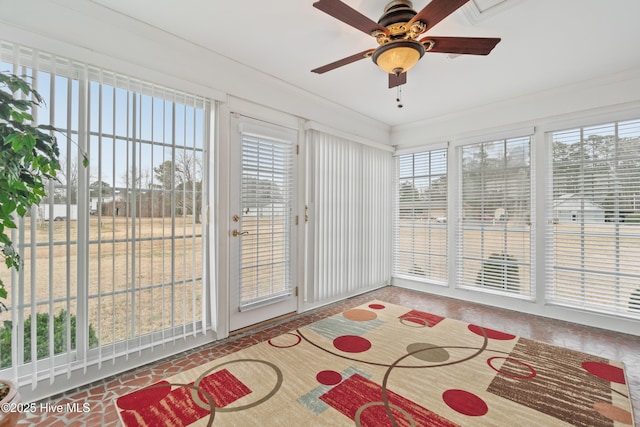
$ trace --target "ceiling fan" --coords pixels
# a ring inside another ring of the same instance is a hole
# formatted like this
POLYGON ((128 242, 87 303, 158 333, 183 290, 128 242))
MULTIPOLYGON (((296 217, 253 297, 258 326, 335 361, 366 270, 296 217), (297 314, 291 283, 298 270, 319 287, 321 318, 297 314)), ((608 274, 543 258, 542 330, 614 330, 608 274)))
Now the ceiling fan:
POLYGON ((458 54, 488 55, 501 39, 497 38, 455 37, 428 36, 418 39, 421 35, 430 30, 441 21, 470 0, 433 0, 417 13, 409 0, 394 0, 387 5, 381 18, 375 22, 339 0, 318 0, 313 6, 341 21, 376 38, 379 47, 361 52, 312 70, 312 72, 321 74, 370 56, 374 63, 389 75, 389 88, 406 84, 406 73, 421 59, 425 52, 432 52, 458 54))

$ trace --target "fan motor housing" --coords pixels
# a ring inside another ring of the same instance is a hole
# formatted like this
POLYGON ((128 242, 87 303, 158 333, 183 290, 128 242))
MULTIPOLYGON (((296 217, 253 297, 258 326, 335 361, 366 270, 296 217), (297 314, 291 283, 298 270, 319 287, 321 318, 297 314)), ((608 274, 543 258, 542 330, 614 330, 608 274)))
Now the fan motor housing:
POLYGON ((413 8, 412 3, 408 0, 396 0, 389 3, 385 8, 385 10, 378 22, 381 26, 388 27, 400 23, 408 23, 417 13, 413 8))

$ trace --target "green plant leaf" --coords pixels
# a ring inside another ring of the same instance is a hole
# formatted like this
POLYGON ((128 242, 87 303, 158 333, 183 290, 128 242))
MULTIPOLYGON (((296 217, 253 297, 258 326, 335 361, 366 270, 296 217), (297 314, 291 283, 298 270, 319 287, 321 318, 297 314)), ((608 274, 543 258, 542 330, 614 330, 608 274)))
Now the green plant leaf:
MULTIPOLYGON (((21 259, 5 230, 17 228, 13 215, 25 216, 33 206, 41 201, 46 195, 44 182, 55 177, 60 165, 58 160, 59 152, 55 137, 50 133, 55 131, 54 127, 46 124, 40 125, 34 122, 33 112, 35 107, 44 104, 44 99, 31 85, 27 79, 0 71, 0 249, 5 259, 5 263, 8 268, 21 269, 21 259)), ((0 280, 0 299, 4 299, 7 295, 4 285, 0 280)), ((7 307, 0 300, 0 312, 7 307)), ((5 359, 1 350, 0 355, 5 359)))
POLYGON ((4 226, 7 228, 16 229, 17 227, 15 223, 13 221, 9 220, 5 220, 4 222, 4 226))
POLYGON ((7 216, 14 211, 15 211, 17 205, 16 204, 14 200, 7 200, 3 203, 2 208, 2 210, 7 216))

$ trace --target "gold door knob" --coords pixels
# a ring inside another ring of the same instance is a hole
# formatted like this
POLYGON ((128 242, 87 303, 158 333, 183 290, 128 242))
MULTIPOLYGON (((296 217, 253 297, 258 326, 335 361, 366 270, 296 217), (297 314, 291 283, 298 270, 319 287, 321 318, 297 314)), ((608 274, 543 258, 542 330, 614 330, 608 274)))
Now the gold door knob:
POLYGON ((235 237, 237 237, 243 235, 249 234, 249 232, 247 231, 241 232, 235 229, 232 231, 232 235, 235 237))

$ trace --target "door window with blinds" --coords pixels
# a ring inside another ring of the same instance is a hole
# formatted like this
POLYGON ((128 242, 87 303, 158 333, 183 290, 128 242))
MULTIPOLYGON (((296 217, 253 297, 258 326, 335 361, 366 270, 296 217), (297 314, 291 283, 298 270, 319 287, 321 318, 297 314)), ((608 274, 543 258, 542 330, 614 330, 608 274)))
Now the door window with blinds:
POLYGON ((458 263, 458 286, 462 287, 528 297, 533 296, 531 262, 534 245, 532 193, 531 164, 531 139, 527 136, 523 137, 470 144, 458 147, 460 167, 459 192, 458 263))
POLYGON ((640 318, 640 119, 555 132, 551 136, 552 178, 551 198, 548 202, 550 222, 547 240, 549 245, 548 280, 549 287, 547 299, 551 302, 578 308, 640 318))
POLYGON ((207 203, 208 158, 207 147, 211 111, 207 100, 21 47, 3 44, 1 66, 19 75, 27 75, 44 98, 47 106, 34 114, 38 123, 51 123, 56 127, 62 167, 57 180, 49 183, 46 198, 18 223, 12 235, 24 263, 19 273, 0 268, 0 276, 9 287, 8 310, 1 315, 5 328, 23 325, 0 335, 1 368, 13 368, 18 378, 25 376, 37 380, 63 370, 71 371, 73 366, 95 364, 156 345, 201 334, 207 330, 206 281, 204 264, 207 230, 200 212, 207 203), (84 155, 90 160, 87 168, 83 164, 84 155))
POLYGON ((292 222, 294 197, 293 174, 293 154, 295 133, 287 140, 252 132, 245 125, 241 133, 242 148, 241 157, 242 178, 240 195, 241 227, 239 274, 240 285, 239 294, 239 309, 243 310, 291 295, 292 284, 291 261, 292 222))
POLYGON ((406 276, 416 280, 426 280, 445 285, 447 281, 447 191, 447 148, 396 156, 396 163, 398 180, 396 198, 396 217, 394 227, 394 277, 406 276))

